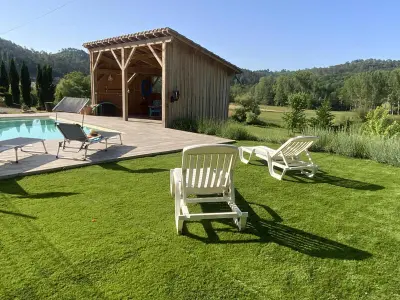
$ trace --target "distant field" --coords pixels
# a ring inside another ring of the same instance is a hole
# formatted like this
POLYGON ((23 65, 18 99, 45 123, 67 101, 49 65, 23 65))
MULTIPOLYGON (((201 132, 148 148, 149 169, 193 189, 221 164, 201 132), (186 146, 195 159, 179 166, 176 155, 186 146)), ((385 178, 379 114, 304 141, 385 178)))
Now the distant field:
MULTIPOLYGON (((261 105, 260 104, 261 112, 260 119, 265 122, 269 125, 283 127, 284 125, 282 118, 284 112, 291 110, 287 107, 286 107, 261 105)), ((357 113, 353 111, 331 111, 335 117, 334 123, 337 123, 345 119, 351 119, 355 120, 358 119, 357 113)), ((316 117, 315 110, 305 110, 306 118, 316 117)), ((231 104, 229 109, 233 112, 236 106, 235 104, 231 104)), ((400 121, 400 116, 394 114, 393 118, 400 121)))
MULTIPOLYGON (((290 111, 288 107, 287 107, 260 105, 261 111, 260 119, 270 125, 275 125, 280 127, 284 126, 282 118, 284 112, 290 111)), ((357 118, 357 114, 352 111, 332 111, 335 117, 335 121, 340 121, 340 119, 349 118, 353 119, 357 118)), ((305 111, 307 118, 316 117, 315 110, 307 110, 305 111)), ((230 110, 234 110, 237 105, 231 104, 230 106, 230 110)))

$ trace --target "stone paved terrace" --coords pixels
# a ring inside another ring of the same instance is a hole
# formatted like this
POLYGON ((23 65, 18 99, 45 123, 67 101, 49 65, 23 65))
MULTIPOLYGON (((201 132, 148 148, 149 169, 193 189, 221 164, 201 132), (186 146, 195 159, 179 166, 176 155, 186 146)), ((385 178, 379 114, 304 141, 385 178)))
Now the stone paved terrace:
MULTIPOLYGON (((59 140, 49 140, 45 142, 49 154, 43 154, 43 145, 39 143, 26 147, 24 152, 19 151, 18 155, 19 159, 19 163, 15 163, 15 155, 14 150, 9 150, 4 152, 0 152, 0 178, 14 177, 18 176, 34 174, 77 167, 105 162, 116 161, 123 159, 155 155, 180 151, 186 146, 197 144, 214 143, 228 143, 233 141, 217 137, 163 128, 160 121, 156 120, 130 118, 128 122, 116 117, 85 116, 84 126, 93 127, 104 130, 120 131, 122 134, 123 145, 111 145, 114 141, 110 140, 110 144, 108 151, 96 151, 105 147, 103 143, 92 144, 89 148, 87 160, 83 161, 83 151, 76 153, 77 149, 66 149, 69 151, 60 151, 60 158, 56 159, 57 148, 59 140)), ((57 118, 78 123, 81 123, 82 116, 77 114, 59 113, 57 118)), ((47 116, 55 118, 55 114, 51 113, 47 114, 23 114, 1 115, 1 118, 18 117, 43 117, 47 116)), ((115 140, 116 144, 120 140, 115 140)), ((70 144, 72 146, 80 144, 70 144)))

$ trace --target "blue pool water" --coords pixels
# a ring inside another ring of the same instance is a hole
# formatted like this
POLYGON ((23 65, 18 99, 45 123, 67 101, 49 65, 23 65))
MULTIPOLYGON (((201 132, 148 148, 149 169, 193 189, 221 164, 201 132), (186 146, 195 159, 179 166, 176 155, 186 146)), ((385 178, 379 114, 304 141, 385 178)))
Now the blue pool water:
MULTIPOLYGON (((48 118, 32 118, 18 119, 0 118, 0 141, 13 138, 20 137, 25 137, 40 138, 48 140, 59 140, 64 138, 55 125, 55 120, 48 118)), ((90 128, 84 127, 84 131, 89 134, 90 128)))

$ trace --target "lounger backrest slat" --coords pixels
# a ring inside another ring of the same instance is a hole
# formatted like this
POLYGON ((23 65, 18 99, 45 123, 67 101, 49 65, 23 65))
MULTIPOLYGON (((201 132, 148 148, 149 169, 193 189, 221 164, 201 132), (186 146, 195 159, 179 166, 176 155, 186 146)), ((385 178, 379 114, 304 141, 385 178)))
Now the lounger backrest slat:
POLYGON ((298 156, 303 152, 309 149, 313 143, 317 140, 317 137, 313 136, 300 136, 298 137, 292 138, 290 139, 286 142, 277 150, 273 156, 273 158, 279 156, 290 157, 294 157, 298 156))
POLYGON ((66 140, 84 142, 88 140, 87 136, 80 125, 78 124, 61 123, 57 123, 56 125, 57 127, 63 135, 66 140))
POLYGON ((230 145, 199 145, 185 148, 183 152, 182 165, 182 171, 184 186, 184 188, 193 190, 194 189, 198 190, 198 191, 210 189, 219 189, 224 190, 230 183, 230 175, 237 159, 238 155, 238 148, 230 145))

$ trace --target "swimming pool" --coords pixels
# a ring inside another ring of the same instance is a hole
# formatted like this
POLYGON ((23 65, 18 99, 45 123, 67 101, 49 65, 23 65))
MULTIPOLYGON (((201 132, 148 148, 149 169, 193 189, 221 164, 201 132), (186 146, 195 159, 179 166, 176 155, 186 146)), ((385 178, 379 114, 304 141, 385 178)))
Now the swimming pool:
MULTIPOLYGON (((55 125, 55 120, 50 118, 0 118, 0 141, 18 137, 26 137, 39 138, 49 140, 59 140, 64 138, 55 125)), ((84 126, 84 131, 89 134, 90 128, 84 126)))

